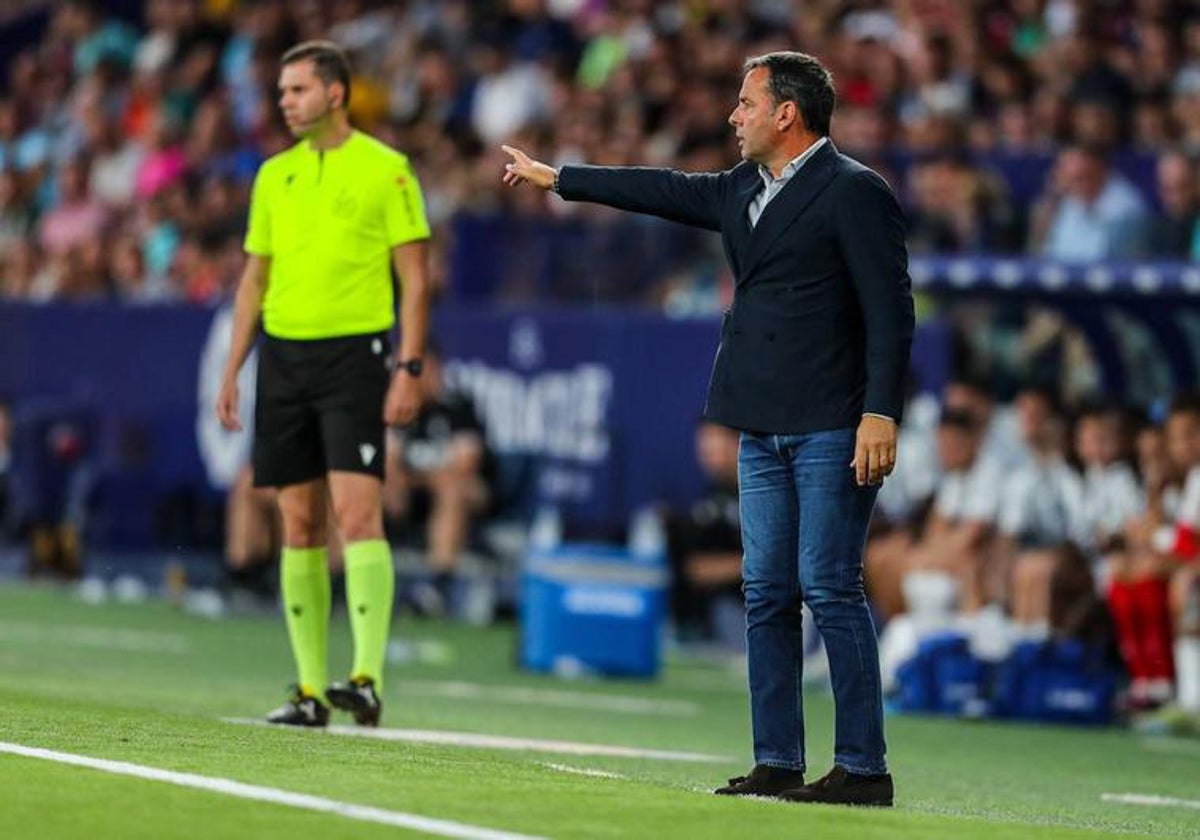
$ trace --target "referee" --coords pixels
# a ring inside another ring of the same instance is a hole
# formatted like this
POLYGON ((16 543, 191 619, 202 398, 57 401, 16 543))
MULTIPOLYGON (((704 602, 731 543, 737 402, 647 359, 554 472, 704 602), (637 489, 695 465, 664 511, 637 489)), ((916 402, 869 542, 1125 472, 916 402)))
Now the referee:
POLYGON ((284 537, 280 578, 288 631, 299 680, 288 702, 268 715, 269 723, 321 727, 329 721, 329 704, 352 713, 358 724, 377 725, 381 713, 382 671, 393 604, 394 574, 390 550, 383 533, 381 496, 385 424, 408 424, 417 414, 421 401, 419 382, 429 317, 428 227, 419 185, 407 157, 351 127, 347 115, 351 71, 344 52, 332 42, 310 41, 295 46, 282 57, 278 100, 289 130, 301 142, 264 162, 254 182, 245 247, 248 257, 237 293, 230 354, 215 410, 226 429, 240 429, 236 378, 262 326, 264 333, 258 370, 253 459, 255 485, 277 487, 284 537), (346 591, 354 644, 354 665, 348 681, 327 685, 327 640, 331 596, 327 552, 327 513, 331 509, 344 544, 346 591), (393 371, 389 336, 395 323, 392 268, 401 280, 401 348, 393 371))

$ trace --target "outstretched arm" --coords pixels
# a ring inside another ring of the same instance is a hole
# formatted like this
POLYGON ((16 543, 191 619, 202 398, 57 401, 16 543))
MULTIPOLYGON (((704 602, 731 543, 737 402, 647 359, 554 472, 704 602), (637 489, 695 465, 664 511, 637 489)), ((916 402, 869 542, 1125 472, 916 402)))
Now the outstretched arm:
POLYGON ((558 169, 531 158, 521 150, 508 146, 501 146, 513 159, 505 168, 504 183, 514 186, 527 182, 543 190, 555 190, 565 199, 598 203, 617 208, 656 216, 709 230, 720 230, 721 207, 728 181, 728 173, 685 173, 662 168, 626 167, 566 166, 558 169))

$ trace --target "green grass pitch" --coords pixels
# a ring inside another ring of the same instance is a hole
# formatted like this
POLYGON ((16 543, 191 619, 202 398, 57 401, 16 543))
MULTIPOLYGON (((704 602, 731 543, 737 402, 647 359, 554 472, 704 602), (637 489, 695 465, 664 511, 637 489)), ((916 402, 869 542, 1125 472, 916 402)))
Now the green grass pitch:
MULTIPOLYGON (((743 676, 726 667, 672 656, 659 682, 571 681, 524 674, 513 667, 514 631, 400 620, 392 634, 421 655, 390 667, 383 728, 470 733, 709 754, 713 761, 676 761, 393 741, 229 723, 229 718, 257 718, 279 702, 292 674, 282 619, 234 618, 212 621, 183 614, 163 603, 89 606, 56 589, 0 586, 0 743, 222 779, 461 824, 466 828, 554 838, 879 838, 1200 837, 1200 741, 1146 740, 1122 731, 1039 727, 898 717, 888 718, 890 759, 898 790, 894 810, 852 810, 714 797, 707 791, 748 767, 750 738, 743 676), (1158 808, 1103 800, 1104 794, 1140 794, 1174 798, 1176 804, 1158 808)), ((420 831, 137 778, 0 751, 0 837, 13 840, 177 838, 373 838, 422 836, 420 831)), ((820 692, 808 697, 809 758, 814 777, 828 769, 831 753, 831 703, 820 692)), ((335 677, 349 664, 349 634, 343 618, 335 617, 331 646, 335 677)))

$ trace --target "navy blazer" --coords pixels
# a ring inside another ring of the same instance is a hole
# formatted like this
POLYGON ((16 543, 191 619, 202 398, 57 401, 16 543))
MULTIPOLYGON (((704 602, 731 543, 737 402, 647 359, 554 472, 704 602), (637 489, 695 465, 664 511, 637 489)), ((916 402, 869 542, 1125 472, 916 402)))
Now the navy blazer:
POLYGON ((761 433, 794 434, 857 426, 864 411, 901 419, 914 320, 902 211, 885 181, 869 168, 841 154, 828 142, 813 154, 765 209, 755 227, 749 226, 748 207, 763 186, 757 165, 744 162, 725 172, 697 174, 641 167, 562 166, 557 189, 564 199, 596 202, 720 232, 736 282, 733 303, 724 316, 705 409, 706 418, 737 429, 761 433))

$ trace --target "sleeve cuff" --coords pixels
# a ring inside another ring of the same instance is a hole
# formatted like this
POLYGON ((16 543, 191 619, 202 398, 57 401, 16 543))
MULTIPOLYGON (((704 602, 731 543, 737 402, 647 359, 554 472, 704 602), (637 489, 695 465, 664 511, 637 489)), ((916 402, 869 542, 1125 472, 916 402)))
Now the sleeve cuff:
POLYGON ((875 412, 863 412, 863 416, 870 416, 879 418, 887 420, 894 423, 896 422, 895 418, 891 417, 891 416, 875 412))

